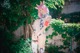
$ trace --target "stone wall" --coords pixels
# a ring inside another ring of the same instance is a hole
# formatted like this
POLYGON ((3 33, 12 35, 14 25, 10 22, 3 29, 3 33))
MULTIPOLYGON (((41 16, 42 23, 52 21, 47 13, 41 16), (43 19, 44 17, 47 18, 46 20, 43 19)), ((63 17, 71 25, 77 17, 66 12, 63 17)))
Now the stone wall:
POLYGON ((78 2, 66 2, 63 8, 62 13, 63 15, 63 13, 66 14, 72 13, 75 12, 80 12, 80 1, 78 2))
MULTIPOLYGON (((46 43, 50 44, 60 47, 60 46, 64 46, 65 48, 64 42, 63 44, 63 40, 64 40, 66 39, 61 37, 63 36, 60 34, 56 35, 58 36, 53 36, 52 40, 51 38, 48 38, 48 42, 46 43)), ((78 48, 77 47, 77 42, 73 40, 75 40, 75 38, 72 39, 72 52, 75 53, 74 49, 78 48)), ((50 27, 48 31, 46 32, 47 36, 53 34, 51 33, 55 30, 54 29, 50 27)), ((63 49, 58 50, 61 51, 62 51, 66 53, 70 53, 70 48, 71 46, 67 47, 69 48, 63 49)), ((70 36, 68 35, 67 35, 68 37, 70 36)))

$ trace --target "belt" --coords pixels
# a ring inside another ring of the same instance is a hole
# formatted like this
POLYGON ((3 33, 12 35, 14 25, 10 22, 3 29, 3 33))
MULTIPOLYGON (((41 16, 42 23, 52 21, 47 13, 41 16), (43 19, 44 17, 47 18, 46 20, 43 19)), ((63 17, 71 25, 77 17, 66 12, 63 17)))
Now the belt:
POLYGON ((38 42, 38 40, 31 40, 34 42, 38 42))

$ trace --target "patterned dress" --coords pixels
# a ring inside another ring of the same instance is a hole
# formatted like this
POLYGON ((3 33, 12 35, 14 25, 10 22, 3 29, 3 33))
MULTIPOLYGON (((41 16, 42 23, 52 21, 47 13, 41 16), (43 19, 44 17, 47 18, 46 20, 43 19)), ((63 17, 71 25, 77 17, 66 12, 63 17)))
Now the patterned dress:
MULTIPOLYGON (((32 26, 34 30, 34 32, 32 36, 32 47, 33 53, 37 53, 37 49, 39 52, 40 53, 44 53, 45 47, 45 43, 46 39, 45 30, 38 35, 36 35, 45 25, 44 25, 46 18, 50 16, 49 14, 45 14, 47 15, 43 15, 42 18, 40 18, 36 20, 35 21, 32 26), (35 36, 34 34, 35 33, 35 36)), ((50 18, 49 17, 49 19, 50 19, 50 18)))

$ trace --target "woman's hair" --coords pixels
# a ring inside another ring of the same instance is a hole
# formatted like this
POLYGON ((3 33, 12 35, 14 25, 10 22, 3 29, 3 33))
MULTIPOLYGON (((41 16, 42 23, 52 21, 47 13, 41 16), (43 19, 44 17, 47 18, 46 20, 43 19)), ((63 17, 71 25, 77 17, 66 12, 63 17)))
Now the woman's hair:
POLYGON ((40 9, 43 9, 46 14, 49 14, 49 10, 45 4, 44 5, 44 1, 39 3, 41 4, 36 6, 38 7, 34 7, 38 10, 38 14, 39 18, 42 18, 42 13, 39 12, 40 9))

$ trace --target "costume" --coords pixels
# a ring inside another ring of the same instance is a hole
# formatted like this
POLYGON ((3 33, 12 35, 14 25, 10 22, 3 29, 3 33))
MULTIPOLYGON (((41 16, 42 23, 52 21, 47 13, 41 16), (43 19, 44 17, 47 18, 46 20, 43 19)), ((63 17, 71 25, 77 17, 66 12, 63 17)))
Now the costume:
POLYGON ((38 14, 39 18, 36 20, 34 22, 32 26, 33 28, 32 41, 32 49, 33 53, 38 53, 39 50, 39 53, 44 53, 45 49, 45 45, 46 37, 45 30, 49 25, 51 18, 51 16, 49 14, 49 10, 48 9, 44 4, 44 2, 41 2, 39 6, 38 4, 36 8, 38 10, 38 14))

